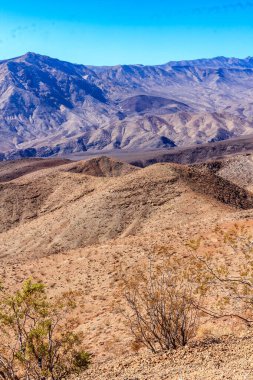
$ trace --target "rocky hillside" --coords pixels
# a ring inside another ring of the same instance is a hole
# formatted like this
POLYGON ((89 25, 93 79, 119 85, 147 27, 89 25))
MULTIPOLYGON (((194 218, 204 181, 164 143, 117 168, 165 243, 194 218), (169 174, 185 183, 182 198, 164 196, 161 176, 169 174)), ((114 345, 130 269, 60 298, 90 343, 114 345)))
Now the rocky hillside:
POLYGON ((220 57, 207 60, 172 62, 159 66, 123 65, 111 67, 93 67, 68 63, 32 53, 28 53, 24 56, 0 62, 0 159, 30 157, 44 157, 75 152, 103 150, 117 150, 170 148, 222 140, 252 133, 253 117, 253 59, 249 58, 243 60, 220 57))
POLYGON ((151 355, 141 348, 137 353, 133 345, 133 340, 121 311, 125 306, 122 295, 122 275, 130 274, 146 265, 149 256, 159 263, 162 257, 171 252, 177 253, 182 261, 189 254, 188 241, 202 235, 208 238, 208 246, 216 255, 219 247, 212 233, 218 228, 225 230, 238 224, 253 232, 253 155, 241 155, 236 157, 191 165, 160 163, 141 168, 103 156, 89 160, 73 162, 60 159, 30 159, 0 162, 0 277, 8 289, 14 289, 28 277, 43 281, 47 286, 51 298, 72 289, 77 298, 77 309, 72 313, 85 337, 85 347, 94 354, 90 370, 79 379, 172 379, 178 380, 180 375, 183 380, 200 378, 213 380, 224 379, 241 380, 249 373, 252 363, 251 353, 252 339, 242 339, 246 330, 229 320, 221 326, 212 322, 199 332, 197 339, 191 346, 163 354, 151 355), (238 336, 231 339, 219 336, 232 333, 238 336))
POLYGON ((253 352, 252 347, 252 337, 246 337, 242 339, 227 337, 222 339, 213 338, 194 346, 180 349, 176 351, 154 355, 146 353, 135 353, 130 356, 128 356, 98 365, 93 368, 80 378, 83 380, 88 380, 91 378, 95 380, 108 380, 112 379, 123 380, 129 379, 140 380, 204 380, 243 380, 252 378, 252 356, 253 352))
POLYGON ((86 161, 73 162, 57 159, 29 159, 0 163, 0 255, 10 255, 15 257, 18 252, 30 253, 35 252, 40 255, 46 255, 109 241, 113 239, 142 233, 154 219, 157 228, 164 217, 164 228, 181 228, 182 223, 187 224, 194 214, 194 225, 202 220, 203 209, 208 207, 210 215, 224 213, 224 206, 229 216, 230 208, 250 210, 253 208, 253 163, 252 156, 242 156, 221 161, 215 161, 190 166, 164 163, 149 166, 143 169, 104 156, 86 161), (190 203, 190 212, 185 211, 190 203))

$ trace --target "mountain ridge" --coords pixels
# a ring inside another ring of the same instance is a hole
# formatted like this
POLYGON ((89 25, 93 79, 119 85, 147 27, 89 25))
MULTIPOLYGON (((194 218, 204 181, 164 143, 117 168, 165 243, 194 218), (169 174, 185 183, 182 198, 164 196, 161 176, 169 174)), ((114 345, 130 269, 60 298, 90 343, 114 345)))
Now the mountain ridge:
POLYGON ((118 149, 125 150, 133 149, 138 150, 179 147, 228 139, 252 133, 253 123, 253 57, 248 57, 244 59, 219 57, 214 58, 184 61, 172 61, 162 65, 122 65, 97 67, 74 64, 34 53, 29 52, 19 57, 0 61, 0 133, 2 138, 0 144, 0 160, 33 157, 46 157, 75 152, 118 149))
POLYGON ((57 61, 70 64, 77 66, 83 66, 89 68, 95 67, 100 68, 108 68, 124 66, 138 66, 142 67, 149 66, 156 66, 160 67, 168 65, 174 66, 183 65, 193 65, 195 66, 199 64, 205 63, 205 66, 209 61, 210 63, 217 62, 222 62, 226 64, 232 62, 237 64, 242 63, 250 62, 253 68, 253 56, 248 56, 244 58, 220 56, 216 56, 209 58, 199 58, 191 59, 173 60, 159 64, 148 64, 134 63, 110 65, 86 65, 82 63, 72 62, 58 58, 54 58, 49 56, 45 54, 36 53, 36 52, 29 51, 21 55, 14 57, 0 60, 0 64, 4 62, 20 59, 27 57, 41 57, 48 58, 51 60, 57 61))

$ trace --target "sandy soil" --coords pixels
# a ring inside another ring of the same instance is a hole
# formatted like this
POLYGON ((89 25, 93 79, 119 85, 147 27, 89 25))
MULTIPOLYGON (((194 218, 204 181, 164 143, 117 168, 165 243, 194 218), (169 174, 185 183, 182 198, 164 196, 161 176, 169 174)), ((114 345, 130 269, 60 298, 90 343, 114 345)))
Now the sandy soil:
MULTIPOLYGON (((223 338, 214 344, 204 343, 174 352, 154 356, 144 351, 134 352, 131 344, 132 340, 120 310, 125 307, 122 297, 122 274, 131 273, 133 268, 142 267, 150 255, 160 260, 160 255, 176 251, 183 257, 188 251, 186 243, 195 236, 211 234, 215 227, 228 228, 237 221, 253 230, 253 207, 251 203, 251 188, 253 181, 239 170, 245 157, 239 158, 234 165, 229 160, 220 165, 194 167, 194 172, 188 168, 170 164, 158 164, 142 169, 119 163, 104 157, 91 162, 67 163, 53 167, 44 167, 25 174, 22 169, 17 178, 3 182, 0 186, 0 258, 1 262, 0 276, 9 288, 15 288, 25 279, 30 276, 44 281, 48 287, 50 295, 54 296, 70 289, 75 291, 79 306, 74 313, 84 334, 87 349, 94 354, 93 367, 82 379, 123 379, 127 380, 162 379, 180 380, 193 379, 244 379, 247 374, 251 377, 252 338, 223 338), (244 208, 234 201, 243 191, 248 202, 244 208), (225 187, 226 197, 220 197, 219 177, 227 183, 225 187)), ((250 173, 252 160, 247 156, 248 173, 250 173)))

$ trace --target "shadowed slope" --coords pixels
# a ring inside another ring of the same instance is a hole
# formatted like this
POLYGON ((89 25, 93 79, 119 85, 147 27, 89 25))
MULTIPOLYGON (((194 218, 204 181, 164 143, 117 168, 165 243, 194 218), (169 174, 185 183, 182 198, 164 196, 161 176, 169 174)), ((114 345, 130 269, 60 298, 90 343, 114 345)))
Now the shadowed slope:
POLYGON ((7 182, 33 172, 44 169, 58 166, 67 164, 71 160, 63 159, 58 159, 48 159, 47 160, 41 159, 28 159, 24 160, 8 161, 0 162, 0 182, 7 182))
POLYGON ((93 244, 101 243, 115 238, 138 234, 152 226, 156 229, 162 221, 167 228, 176 228, 183 223, 188 223, 188 207, 194 215, 194 224, 202 219, 204 209, 208 206, 210 215, 217 213, 227 207, 227 213, 230 214, 230 206, 235 206, 241 208, 251 208, 253 204, 253 195, 249 190, 222 177, 216 172, 217 164, 209 165, 198 165, 190 167, 170 164, 158 164, 141 169, 103 157, 89 161, 73 163, 57 168, 46 169, 25 175, 17 179, 1 185, 0 200, 1 244, 0 253, 33 252, 40 255, 58 252, 68 249, 87 246, 93 244), (229 205, 224 207, 221 202, 229 205))

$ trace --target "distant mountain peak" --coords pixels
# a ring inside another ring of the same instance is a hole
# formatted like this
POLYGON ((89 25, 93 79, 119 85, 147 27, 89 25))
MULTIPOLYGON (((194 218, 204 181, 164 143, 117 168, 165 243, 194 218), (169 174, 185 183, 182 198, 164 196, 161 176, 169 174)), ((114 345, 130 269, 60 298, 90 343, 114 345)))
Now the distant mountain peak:
POLYGON ((24 54, 23 57, 26 58, 36 58, 41 57, 43 56, 39 54, 34 52, 28 52, 24 54))
POLYGON ((50 156, 88 150, 139 149, 152 149, 204 143, 251 133, 253 129, 253 57, 248 57, 244 59, 220 57, 194 60, 170 62, 164 65, 124 65, 95 67, 74 64, 32 52, 28 52, 22 56, 0 62, 0 159, 42 156, 50 156))

